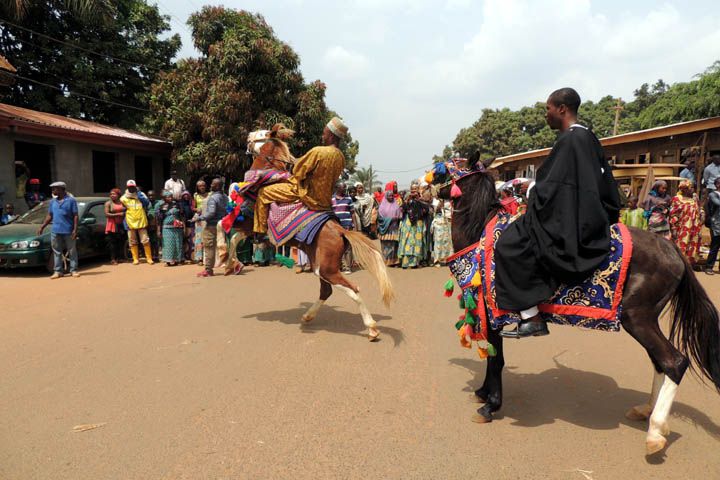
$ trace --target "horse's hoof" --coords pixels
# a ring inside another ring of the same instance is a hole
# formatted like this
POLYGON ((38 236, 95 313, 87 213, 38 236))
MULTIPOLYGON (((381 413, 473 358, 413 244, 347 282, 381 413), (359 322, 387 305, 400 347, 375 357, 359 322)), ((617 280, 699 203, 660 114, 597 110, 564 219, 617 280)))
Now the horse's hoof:
POLYGON ((652 412, 652 407, 647 404, 636 406, 626 412, 625 417, 632 421, 644 421, 648 419, 652 412))
POLYGON ((475 393, 471 393, 468 398, 471 403, 480 404, 484 404, 486 403, 486 399, 480 396, 475 393))
POLYGON ((492 422, 492 417, 486 417, 479 413, 476 413, 471 417, 471 421, 475 423, 483 424, 492 422))
POLYGON ((316 317, 305 314, 307 315, 303 315, 301 319, 303 321, 301 322, 307 323, 311 322, 316 317))
POLYGON ((655 454, 661 451, 666 447, 667 441, 665 437, 661 436, 649 438, 646 441, 646 455, 650 456, 655 454))
POLYGON ((379 341, 380 332, 375 328, 369 328, 368 338, 370 342, 375 342, 379 341))
POLYGON ((668 423, 666 422, 660 427, 660 431, 661 435, 666 436, 670 434, 670 428, 668 423))

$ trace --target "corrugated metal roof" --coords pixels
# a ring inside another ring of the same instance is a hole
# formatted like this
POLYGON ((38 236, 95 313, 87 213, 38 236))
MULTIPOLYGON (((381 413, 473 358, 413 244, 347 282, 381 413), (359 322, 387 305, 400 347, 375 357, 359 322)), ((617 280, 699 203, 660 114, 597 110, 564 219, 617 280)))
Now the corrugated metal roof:
MULTIPOLYGON (((716 128, 720 128, 720 117, 711 117, 701 119, 683 122, 651 128, 603 138, 599 140, 603 146, 610 146, 668 136, 696 132, 716 128)), ((544 148, 510 155, 496 158, 490 168, 495 168, 505 164, 531 158, 537 158, 543 156, 547 156, 550 152, 552 148, 544 148)))
POLYGON ((101 124, 28 109, 0 103, 0 117, 4 117, 12 121, 25 122, 60 129, 74 131, 94 135, 106 136, 136 141, 149 142, 153 142, 159 144, 171 144, 168 140, 163 138, 144 134, 101 124))

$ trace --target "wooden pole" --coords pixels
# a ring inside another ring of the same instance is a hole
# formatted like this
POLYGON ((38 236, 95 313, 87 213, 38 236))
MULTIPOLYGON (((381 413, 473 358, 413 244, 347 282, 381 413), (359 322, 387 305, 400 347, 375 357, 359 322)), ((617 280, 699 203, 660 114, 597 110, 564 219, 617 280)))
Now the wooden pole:
POLYGON ((706 145, 707 137, 707 130, 703 134, 702 141, 700 149, 700 154, 695 166, 696 185, 696 189, 701 206, 702 205, 703 195, 705 189, 705 185, 703 185, 703 175, 705 164, 706 145))
POLYGON ((615 117, 614 122, 613 131, 612 135, 614 136, 617 135, 619 124, 620 117, 620 113, 624 108, 621 103, 622 103, 622 99, 618 97, 617 101, 616 106, 612 107, 613 110, 615 110, 615 117))

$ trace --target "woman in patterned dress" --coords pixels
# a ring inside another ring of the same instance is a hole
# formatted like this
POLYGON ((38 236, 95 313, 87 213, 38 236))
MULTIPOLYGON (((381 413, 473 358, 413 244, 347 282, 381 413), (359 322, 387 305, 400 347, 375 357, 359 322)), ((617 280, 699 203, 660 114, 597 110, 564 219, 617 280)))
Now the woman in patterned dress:
POLYGON ((381 247, 384 260, 387 266, 397 266, 398 260, 399 222, 402 217, 402 211, 400 201, 395 192, 394 187, 395 182, 391 182, 386 185, 385 195, 378 209, 378 237, 381 242, 381 247))
POLYGON ((158 237, 162 239, 162 256, 161 260, 165 262, 167 266, 173 266, 177 265, 183 261, 183 257, 184 219, 181 210, 173 198, 172 192, 166 190, 163 194, 164 203, 158 207, 157 213, 158 225, 158 237))
POLYGON ((426 232, 425 219, 429 210, 428 205, 420 200, 419 195, 419 189, 417 184, 412 184, 408 196, 408 200, 402 204, 403 217, 400 227, 399 235, 398 254, 402 268, 417 268, 424 257, 425 249, 426 232))
POLYGON ((658 180, 654 184, 646 199, 643 203, 643 207, 648 221, 648 230, 664 237, 669 240, 671 239, 670 227, 668 221, 668 217, 671 198, 667 193, 667 183, 662 180, 658 180))
POLYGON ((677 194, 671 201, 669 216, 669 224, 671 228, 672 238, 675 243, 690 262, 692 265, 696 262, 699 251, 701 237, 700 237, 704 219, 702 213, 697 197, 694 193, 693 184, 688 180, 684 180, 680 182, 677 194))
POLYGON ((438 267, 445 264, 447 258, 453 254, 453 250, 451 238, 451 226, 452 208, 450 202, 445 200, 439 200, 435 213, 431 228, 434 242, 433 247, 433 258, 434 264, 438 267))

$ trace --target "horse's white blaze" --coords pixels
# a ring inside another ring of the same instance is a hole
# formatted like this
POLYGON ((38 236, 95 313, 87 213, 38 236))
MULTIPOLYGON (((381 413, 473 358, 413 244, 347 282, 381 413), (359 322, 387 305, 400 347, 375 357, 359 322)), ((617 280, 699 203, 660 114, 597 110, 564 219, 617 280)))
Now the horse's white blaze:
POLYGON ((678 385, 669 378, 665 377, 661 387, 651 416, 650 417, 647 439, 648 442, 664 439, 664 435, 668 434, 667 420, 677 391, 678 385))
POLYGON ((311 307, 310 306, 302 318, 303 321, 308 322, 314 319, 322 305, 325 303, 325 300, 318 299, 311 307))
POLYGON ((374 328, 376 325, 376 321, 372 317, 372 316, 364 302, 360 296, 350 288, 340 285, 333 285, 342 291, 352 299, 356 303, 358 307, 365 326, 369 328, 374 328))

